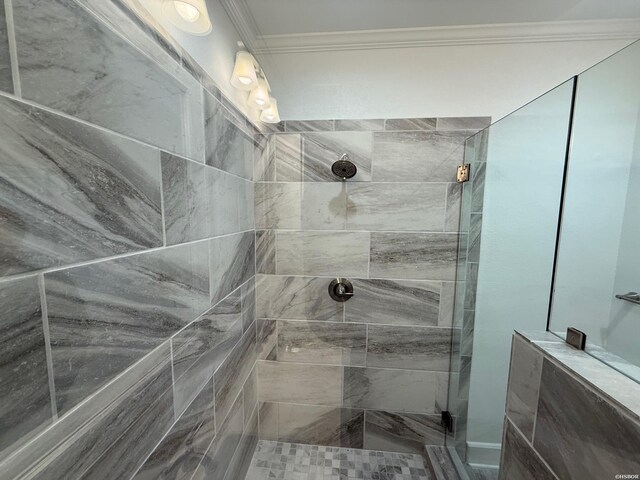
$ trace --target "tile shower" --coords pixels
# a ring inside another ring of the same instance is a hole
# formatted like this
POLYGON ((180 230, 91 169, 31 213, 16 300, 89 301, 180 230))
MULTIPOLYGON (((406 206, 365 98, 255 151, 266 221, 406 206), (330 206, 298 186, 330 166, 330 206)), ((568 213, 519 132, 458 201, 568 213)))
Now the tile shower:
POLYGON ((285 122, 272 131, 260 129, 239 113, 191 58, 134 1, 14 0, 1 10, 0 127, 2 131, 0 202, 3 223, 0 304, 2 313, 0 473, 8 478, 241 478, 248 469, 258 439, 415 453, 425 444, 442 445, 445 437, 438 418, 447 398, 460 188, 454 183, 455 165, 462 161, 464 139, 488 123, 486 118, 463 118, 285 122), (346 276, 353 280, 357 295, 345 305, 330 300, 326 286, 333 276, 346 276), (333 177, 329 166, 343 153, 348 153, 360 171, 346 184, 333 177))
MULTIPOLYGON (((509 204, 527 221, 526 194, 515 202, 501 201, 495 181, 514 192, 499 166, 502 152, 511 173, 514 150, 500 150, 501 137, 541 174, 553 155, 539 155, 531 145, 559 148, 557 167, 568 161, 567 144, 580 145, 544 113, 549 94, 517 112, 486 131, 487 117, 288 121, 270 126, 253 122, 238 111, 209 76, 136 0, 5 0, 0 3, 0 453, 0 479, 200 479, 425 479, 455 476, 453 462, 461 475, 495 479, 493 461, 477 463, 478 444, 467 437, 472 360, 476 356, 474 380, 491 379, 495 399, 501 395, 497 368, 483 357, 481 293, 480 236, 486 246, 508 253, 514 245, 521 258, 522 238, 535 239, 530 232, 497 246, 495 223, 515 229, 490 207, 509 204), (340 276, 353 282, 354 296, 342 304, 331 299, 327 285, 340 276), (359 170, 345 182, 331 174, 331 165, 346 154, 359 170), (464 188, 455 182, 455 166, 471 163, 471 180, 464 188), (440 413, 453 412, 454 434, 445 433, 440 413), (516 132, 545 134, 540 142, 519 141, 516 132)), ((514 336, 504 427, 500 479, 607 477, 611 473, 637 473, 640 442, 638 384, 545 331, 514 336)), ((609 75, 606 62, 557 88, 568 123, 591 88, 597 98, 620 102, 622 109, 601 100, 606 114, 623 115, 625 125, 637 125, 637 78, 630 75, 640 43, 612 61, 623 75, 609 75), (622 96, 612 78, 627 80, 630 94, 622 96)), ((539 189, 528 199, 553 227, 546 240, 554 244, 557 216, 539 200, 555 198, 539 189)), ((533 309, 507 303, 522 296, 494 294, 509 318, 491 315, 513 330, 513 312, 533 309)), ((519 288, 527 273, 512 278, 500 271, 499 280, 519 288)), ((554 183, 530 172, 527 187, 554 183)), ((607 137, 599 113, 597 140, 599 148, 607 137)), ((547 287, 536 291, 547 313, 547 287)), ((551 265, 554 255, 529 255, 551 265)), ((492 262, 500 267, 517 263, 505 259, 492 262)), ((492 341, 501 334, 494 324, 492 341)))
POLYGON ((445 436, 439 413, 447 407, 461 186, 455 182, 456 165, 463 163, 465 139, 490 123, 488 118, 426 118, 382 120, 285 122, 281 131, 270 135, 256 170, 255 198, 257 263, 256 302, 261 353, 258 367, 259 437, 266 440, 404 452, 421 453, 425 445, 444 445, 445 436), (334 277, 346 277, 353 283, 354 297, 342 304, 330 299, 326 287, 334 277), (343 183, 332 174, 330 166, 346 152, 358 169, 356 176, 343 183))

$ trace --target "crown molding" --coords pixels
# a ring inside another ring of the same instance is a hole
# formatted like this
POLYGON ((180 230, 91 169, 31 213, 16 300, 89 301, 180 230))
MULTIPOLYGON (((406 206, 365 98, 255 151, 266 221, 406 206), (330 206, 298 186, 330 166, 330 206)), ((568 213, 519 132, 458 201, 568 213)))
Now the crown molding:
MULTIPOLYGON (((251 51, 255 54, 271 54, 399 48, 478 45, 607 40, 632 40, 640 38, 640 18, 625 19, 498 24, 443 27, 414 28, 329 32, 304 34, 257 35, 255 27, 251 51)), ((230 3, 235 4, 246 3, 242 0, 220 0, 225 4, 230 3)))
POLYGON ((258 40, 258 28, 250 9, 245 0, 219 0, 226 12, 248 51, 252 52, 259 47, 265 50, 265 45, 258 40))

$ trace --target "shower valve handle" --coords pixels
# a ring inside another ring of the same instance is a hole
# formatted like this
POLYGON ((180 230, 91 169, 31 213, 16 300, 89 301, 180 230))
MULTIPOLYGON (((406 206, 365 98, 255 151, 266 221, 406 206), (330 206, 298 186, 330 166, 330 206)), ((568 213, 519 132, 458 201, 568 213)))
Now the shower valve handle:
POLYGON ((338 302, 344 302, 350 299, 354 295, 353 291, 353 287, 350 281, 346 279, 342 278, 336 278, 329 284, 328 291, 332 299, 338 302))

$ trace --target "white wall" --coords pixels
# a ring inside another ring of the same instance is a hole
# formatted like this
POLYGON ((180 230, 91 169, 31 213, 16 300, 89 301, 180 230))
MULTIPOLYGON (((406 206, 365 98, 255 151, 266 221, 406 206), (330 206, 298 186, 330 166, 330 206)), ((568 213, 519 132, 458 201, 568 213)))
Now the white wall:
POLYGON ((630 43, 625 40, 566 42, 382 49, 260 55, 259 59, 267 72, 279 104, 282 119, 385 118, 436 116, 491 116, 495 119, 500 118, 630 43))

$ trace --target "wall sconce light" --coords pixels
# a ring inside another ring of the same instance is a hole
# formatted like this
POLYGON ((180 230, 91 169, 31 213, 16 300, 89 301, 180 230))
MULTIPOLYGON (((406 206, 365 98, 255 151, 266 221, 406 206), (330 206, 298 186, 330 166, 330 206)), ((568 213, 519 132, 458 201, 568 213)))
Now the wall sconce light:
POLYGON ((280 119, 275 98, 269 95, 270 87, 263 71, 257 61, 249 52, 243 51, 239 51, 236 55, 235 66, 229 83, 237 89, 250 92, 247 101, 247 103, 250 107, 261 111, 259 118, 266 123, 279 123, 280 119))
POLYGON ((260 120, 266 123, 280 123, 280 118, 279 113, 277 107, 277 101, 274 97, 270 97, 270 107, 262 111, 260 115, 260 120))
POLYGON ((265 78, 259 78, 256 86, 251 92, 248 99, 248 105, 253 108, 256 108, 260 110, 264 110, 270 107, 271 103, 269 93, 270 89, 267 82, 265 78))
POLYGON ((209 18, 205 2, 205 0, 163 0, 162 9, 164 14, 169 20, 172 23, 179 28, 191 34, 203 36, 209 34, 213 28, 209 18))
POLYGON ((237 89, 249 91, 255 88, 257 84, 256 66, 257 62, 251 54, 245 51, 239 51, 236 55, 235 65, 230 82, 237 89))

